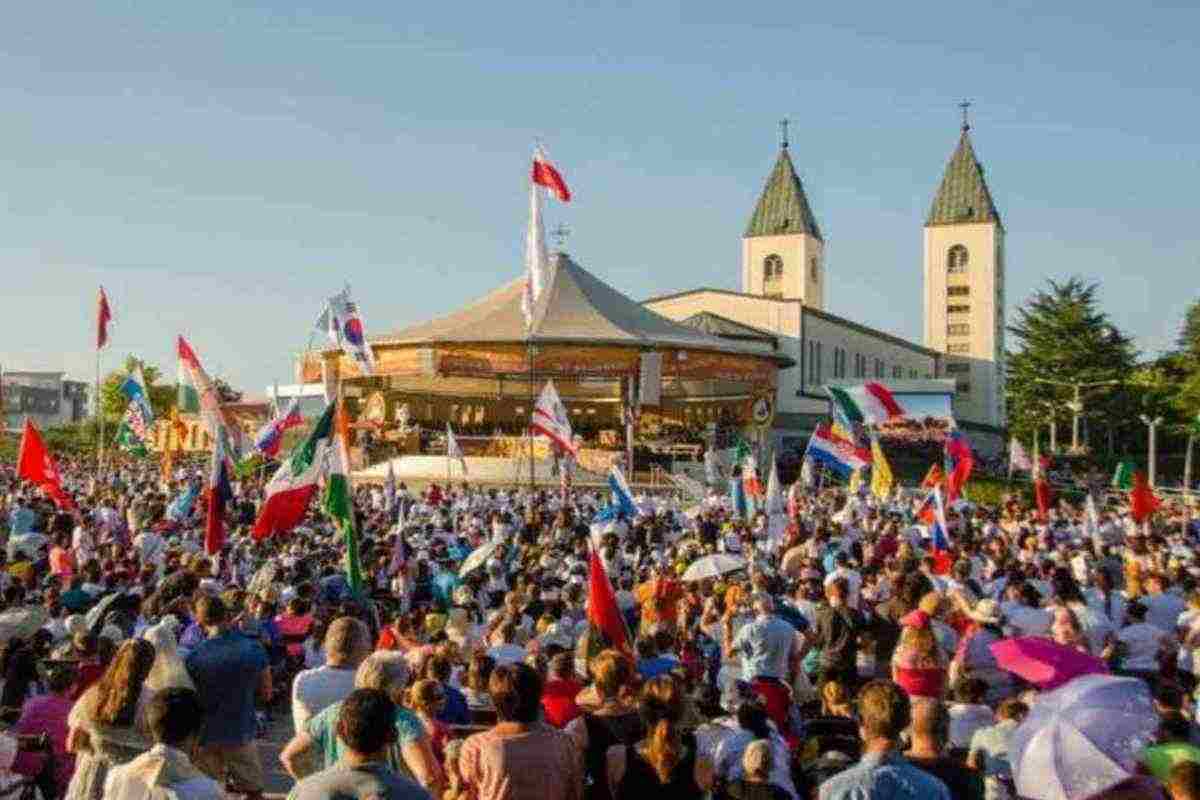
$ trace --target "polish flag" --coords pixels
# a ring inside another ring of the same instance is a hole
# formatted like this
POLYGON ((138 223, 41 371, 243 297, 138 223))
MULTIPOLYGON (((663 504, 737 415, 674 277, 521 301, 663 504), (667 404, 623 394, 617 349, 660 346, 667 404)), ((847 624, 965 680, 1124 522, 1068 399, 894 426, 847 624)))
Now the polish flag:
POLYGON ((535 149, 531 175, 531 179, 534 184, 543 186, 550 190, 560 202, 570 202, 571 194, 560 172, 550 161, 543 148, 540 145, 535 149))

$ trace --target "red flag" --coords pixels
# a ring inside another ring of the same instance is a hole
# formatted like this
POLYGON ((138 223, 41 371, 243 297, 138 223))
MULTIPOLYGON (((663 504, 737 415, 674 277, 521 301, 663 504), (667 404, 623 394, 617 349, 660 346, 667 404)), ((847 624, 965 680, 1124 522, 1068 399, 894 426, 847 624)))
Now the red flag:
POLYGON ((1035 498, 1039 513, 1039 519, 1045 521, 1048 517, 1048 513, 1052 500, 1052 493, 1051 488, 1047 480, 1043 477, 1039 476, 1034 482, 1035 498))
POLYGON ((1141 472, 1136 472, 1133 480, 1134 484, 1129 496, 1131 514, 1136 522, 1140 524, 1150 517, 1161 506, 1161 501, 1157 498, 1149 485, 1145 474, 1141 472))
POLYGON ((952 430, 947 437, 944 445, 947 479, 947 493, 946 502, 952 504, 961 494, 962 489, 968 480, 974 465, 973 453, 964 435, 959 430, 952 430))
POLYGON ((589 564, 589 591, 587 603, 587 619, 604 634, 611 646, 627 654, 632 654, 624 618, 616 601, 615 594, 603 563, 594 547, 590 549, 589 564))
POLYGON ((208 555, 215 555, 220 552, 225 542, 225 508, 232 496, 224 447, 219 437, 213 446, 208 484, 205 490, 206 507, 205 550, 208 555))
POLYGON ((108 326, 112 319, 111 311, 106 294, 102 286, 99 290, 96 323, 96 350, 102 349, 108 343, 108 326))
POLYGON ((531 174, 531 179, 534 183, 548 188, 557 198, 561 202, 570 202, 571 194, 561 174, 555 166, 550 162, 543 149, 539 146, 535 150, 531 174))
POLYGON ((930 467, 921 483, 921 488, 926 489, 931 489, 943 483, 945 480, 941 465, 935 463, 930 467))
POLYGON ((55 464, 39 432, 30 419, 26 418, 25 426, 18 456, 17 469, 18 477, 34 483, 62 509, 70 510, 75 508, 75 504, 71 497, 63 490, 60 477, 55 464))

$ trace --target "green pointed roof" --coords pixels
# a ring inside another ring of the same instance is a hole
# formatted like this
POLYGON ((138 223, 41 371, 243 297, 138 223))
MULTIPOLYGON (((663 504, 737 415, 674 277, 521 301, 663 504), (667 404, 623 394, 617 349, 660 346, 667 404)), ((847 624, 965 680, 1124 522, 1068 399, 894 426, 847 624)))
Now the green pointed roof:
POLYGON ((926 225, 938 225, 962 223, 996 222, 1002 226, 1001 218, 995 206, 984 176, 984 171, 975 155, 969 134, 969 128, 963 127, 958 145, 948 163, 940 185, 931 206, 926 225))
POLYGON ((785 145, 782 149, 757 203, 744 235, 748 237, 794 234, 807 234, 823 241, 817 222, 785 145))

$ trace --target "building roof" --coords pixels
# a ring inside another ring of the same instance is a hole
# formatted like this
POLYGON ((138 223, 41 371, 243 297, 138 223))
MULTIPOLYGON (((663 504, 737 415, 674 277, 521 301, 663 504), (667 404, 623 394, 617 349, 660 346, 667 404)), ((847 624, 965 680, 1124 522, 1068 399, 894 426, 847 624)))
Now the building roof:
POLYGON ((941 183, 933 200, 927 220, 925 225, 937 225, 994 222, 1002 226, 1001 218, 995 206, 984 176, 984 170, 975 155, 969 133, 969 127, 964 126, 957 146, 947 165, 941 183))
POLYGON ((802 305, 803 314, 808 314, 839 324, 856 331, 911 350, 927 356, 940 357, 941 352, 909 341, 894 335, 815 308, 804 304, 801 299, 772 297, 711 287, 699 287, 690 290, 652 297, 644 300, 643 304, 650 304, 707 292, 735 296, 757 301, 765 302, 802 305))
POLYGON ((727 318, 709 311, 702 311, 678 321, 678 323, 718 337, 758 341, 768 343, 773 347, 777 345, 778 338, 774 333, 727 318))
POLYGON ((769 176, 745 231, 745 237, 797 234, 807 234, 823 241, 817 222, 785 145, 781 150, 773 169, 769 176))
POLYGON ((550 273, 546 286, 533 311, 532 325, 527 329, 520 305, 526 278, 521 277, 502 286, 467 306, 442 317, 370 338, 374 344, 501 343, 626 345, 644 347, 676 347, 732 354, 771 358, 782 367, 793 366, 792 358, 776 353, 765 353, 753 343, 724 339, 675 322, 637 303, 574 262, 565 254, 558 253, 551 257, 550 273))

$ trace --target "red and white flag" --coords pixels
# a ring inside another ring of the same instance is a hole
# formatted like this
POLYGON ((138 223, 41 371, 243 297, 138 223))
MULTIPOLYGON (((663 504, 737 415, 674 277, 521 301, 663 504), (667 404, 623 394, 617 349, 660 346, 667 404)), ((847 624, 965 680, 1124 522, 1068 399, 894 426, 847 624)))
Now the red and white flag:
POLYGON ((535 149, 531 175, 531 179, 534 184, 543 186, 550 190, 560 202, 570 202, 572 195, 560 172, 550 161, 543 148, 539 145, 535 149))
POLYGON ((574 456, 579 455, 566 409, 561 401, 552 381, 547 382, 533 410, 530 428, 532 433, 540 433, 548 437, 559 446, 574 456))
POLYGON ((113 319, 110 306, 104 289, 101 286, 99 289, 96 322, 96 350, 103 349, 109 340, 108 327, 113 319))
POLYGON ((526 327, 532 327, 534 309, 549 280, 549 259, 542 217, 541 187, 548 189, 562 202, 569 202, 571 195, 560 173, 551 163, 540 146, 535 151, 530 183, 530 221, 527 233, 525 257, 526 265, 526 281, 523 291, 521 305, 526 327))

